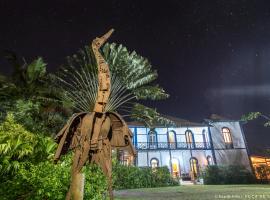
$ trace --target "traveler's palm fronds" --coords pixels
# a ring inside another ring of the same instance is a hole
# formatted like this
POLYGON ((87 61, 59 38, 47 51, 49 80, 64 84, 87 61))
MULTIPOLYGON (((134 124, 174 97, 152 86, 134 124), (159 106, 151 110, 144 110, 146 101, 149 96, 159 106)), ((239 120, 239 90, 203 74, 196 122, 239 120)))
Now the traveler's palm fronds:
MULTIPOLYGON (((78 70, 72 67, 67 67, 59 74, 61 74, 58 78, 64 87, 66 92, 65 97, 68 101, 72 102, 74 108, 80 111, 84 111, 91 112, 93 111, 96 100, 97 93, 98 89, 98 80, 97 73, 91 72, 87 67, 83 67, 78 70)), ((110 111, 114 111, 122 105, 135 98, 133 94, 128 92, 126 88, 117 77, 116 75, 112 74, 111 83, 111 92, 108 103, 105 110, 106 112, 110 111)))
POLYGON ((162 124, 168 126, 172 126, 176 125, 170 120, 166 118, 161 116, 156 110, 157 109, 150 108, 140 104, 136 103, 133 107, 131 113, 131 118, 135 119, 146 124, 149 127, 155 127, 155 125, 160 124, 162 124))
MULTIPOLYGON (((120 111, 129 112, 136 111, 136 114, 129 115, 135 119, 142 121, 142 119, 146 120, 145 122, 150 124, 154 121, 165 122, 170 122, 162 117, 153 109, 151 111, 151 117, 142 116, 146 112, 137 112, 140 109, 149 111, 152 108, 148 108, 138 103, 135 103, 135 100, 156 100, 165 99, 169 97, 162 88, 157 85, 152 84, 157 78, 157 72, 153 70, 151 65, 147 59, 140 56, 134 51, 130 53, 125 46, 113 44, 106 43, 102 50, 103 56, 110 68, 111 76, 111 92, 108 103, 106 106, 106 111, 120 111)), ((66 91, 65 98, 70 101, 77 110, 82 111, 92 112, 95 104, 98 86, 97 67, 95 59, 91 49, 86 46, 84 50, 80 50, 77 54, 67 58, 67 65, 62 68, 58 76, 58 78, 64 90, 66 91)))

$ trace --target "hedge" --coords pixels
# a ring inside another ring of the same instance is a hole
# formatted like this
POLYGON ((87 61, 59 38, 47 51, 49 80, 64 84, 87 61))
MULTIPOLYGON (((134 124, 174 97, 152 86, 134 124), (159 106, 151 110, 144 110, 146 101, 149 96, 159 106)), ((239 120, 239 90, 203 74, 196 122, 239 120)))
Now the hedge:
POLYGON ((250 184, 255 183, 256 180, 253 174, 243 166, 235 165, 230 165, 226 166, 208 166, 202 174, 204 179, 204 183, 207 184, 250 184))
POLYGON ((178 181, 173 179, 170 174, 168 167, 158 167, 154 170, 149 167, 142 167, 142 168, 134 166, 125 166, 117 163, 113 167, 113 177, 114 189, 121 189, 142 188, 156 187, 171 186, 178 185, 179 183, 178 181))

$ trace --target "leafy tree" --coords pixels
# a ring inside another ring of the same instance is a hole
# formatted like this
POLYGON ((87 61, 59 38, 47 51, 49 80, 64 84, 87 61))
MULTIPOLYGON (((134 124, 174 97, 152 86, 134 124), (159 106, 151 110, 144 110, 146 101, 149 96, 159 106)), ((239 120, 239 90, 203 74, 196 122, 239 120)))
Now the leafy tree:
MULTIPOLYGON (((131 118, 145 122, 149 127, 155 122, 169 124, 173 124, 171 121, 164 118, 154 109, 142 105, 139 101, 144 100, 159 100, 168 98, 169 96, 162 88, 154 83, 158 76, 156 71, 152 69, 150 62, 145 58, 137 54, 135 51, 129 52, 126 47, 113 43, 111 44, 107 43, 102 50, 103 56, 109 65, 111 73, 111 95, 105 111, 116 111, 121 112, 125 115, 130 116, 131 118)), ((77 110, 82 111, 92 111, 94 106, 97 93, 98 82, 97 77, 97 66, 91 49, 86 46, 83 50, 79 50, 77 54, 67 58, 67 63, 61 70, 58 77, 63 88, 66 92, 64 97, 73 103, 73 107, 77 110)))
POLYGON ((10 63, 13 69, 12 75, 10 77, 6 77, 2 76, 1 81, 1 86, 0 90, 1 98, 10 101, 10 98, 15 99, 21 98, 32 99, 44 99, 48 100, 50 99, 54 100, 58 97, 55 94, 54 98, 50 98, 52 95, 54 87, 49 87, 51 83, 51 79, 53 79, 53 75, 46 73, 46 64, 43 59, 44 58, 39 57, 30 63, 26 63, 25 59, 19 59, 14 53, 8 52, 5 56, 10 63))
POLYGON ((49 110, 52 108, 50 107, 46 107, 42 106, 40 102, 34 102, 30 100, 24 100, 20 99, 16 101, 15 102, 13 106, 10 110, 14 115, 15 119, 26 128, 31 131, 34 132, 41 133, 54 136, 62 127, 66 119, 67 114, 63 113, 63 109, 55 109, 49 110))
POLYGON ((260 112, 251 112, 245 115, 243 115, 241 119, 243 120, 250 121, 258 118, 261 117, 267 121, 263 124, 265 125, 263 126, 268 127, 270 126, 270 116, 262 113, 260 112))
POLYGON ((51 138, 35 134, 28 131, 21 125, 16 122, 14 118, 13 114, 8 113, 6 119, 0 126, 0 175, 2 176, 15 173, 18 168, 22 162, 26 161, 30 161, 35 163, 40 161, 49 159, 53 155, 56 145, 51 138))
POLYGON ((24 59, 20 59, 13 53, 9 52, 6 56, 13 68, 13 72, 10 77, 0 76, 0 118, 1 120, 5 119, 6 112, 15 112, 15 119, 22 123, 25 127, 31 131, 35 131, 34 127, 41 132, 46 132, 50 135, 54 135, 60 128, 66 120, 70 113, 68 102, 63 102, 60 97, 63 92, 57 87, 55 87, 56 79, 55 75, 46 73, 46 64, 41 57, 39 57, 28 64, 24 59))
MULTIPOLYGON (((53 157, 56 148, 56 144, 51 137, 47 137, 42 134, 37 132, 33 133, 29 131, 15 120, 14 113, 8 113, 4 122, 0 124, 0 195, 2 200, 17 199, 44 199, 53 200, 58 199, 63 200, 68 189, 68 185, 70 178, 70 174, 71 156, 69 155, 62 159, 58 165, 53 164, 53 157)), ((85 188, 85 198, 90 199, 102 199, 106 190, 106 180, 101 171, 96 165, 91 167, 86 167, 84 170, 86 174, 86 179, 89 180, 89 184, 87 183, 85 188)), ((26 116, 30 122, 32 117, 26 116)))

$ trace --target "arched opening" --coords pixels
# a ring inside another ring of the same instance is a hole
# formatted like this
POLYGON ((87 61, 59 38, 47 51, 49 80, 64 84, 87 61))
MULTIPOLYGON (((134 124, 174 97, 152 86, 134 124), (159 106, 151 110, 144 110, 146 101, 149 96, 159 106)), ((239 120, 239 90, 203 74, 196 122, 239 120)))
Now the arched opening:
POLYGON ((172 160, 172 174, 174 178, 179 177, 180 176, 179 163, 178 159, 174 158, 172 160))
POLYGON ((193 156, 190 160, 191 174, 191 179, 193 180, 197 179, 199 173, 198 160, 194 157, 193 156))
POLYGON ((175 132, 171 130, 171 131, 168 132, 168 142, 169 148, 171 148, 175 149, 176 147, 176 136, 175 132))
POLYGON ((194 144, 194 138, 193 133, 189 130, 188 129, 185 133, 186 141, 189 148, 193 148, 194 144))
POLYGON ((233 148, 233 145, 231 133, 230 129, 226 127, 223 127, 222 129, 222 133, 225 144, 225 147, 228 149, 233 148))
POLYGON ((155 168, 159 167, 159 162, 157 158, 153 158, 150 160, 150 164, 152 169, 157 169, 155 168))
POLYGON ((157 134, 154 130, 150 130, 148 134, 148 140, 149 148, 153 149, 157 148, 157 134))

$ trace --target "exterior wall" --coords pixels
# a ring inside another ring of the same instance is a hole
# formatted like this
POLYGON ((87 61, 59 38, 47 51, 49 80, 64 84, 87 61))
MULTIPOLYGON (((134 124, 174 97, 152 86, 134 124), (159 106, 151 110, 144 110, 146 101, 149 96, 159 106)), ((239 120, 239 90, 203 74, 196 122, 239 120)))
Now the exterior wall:
POLYGON ((156 149, 149 148, 149 143, 148 134, 150 130, 149 128, 141 127, 130 127, 130 128, 134 135, 133 140, 135 147, 137 147, 137 151, 136 166, 142 167, 151 166, 151 160, 155 158, 159 161, 159 166, 167 166, 172 173, 172 161, 178 163, 179 174, 190 174, 190 158, 195 157, 198 161, 199 168, 202 169, 207 166, 207 156, 212 156, 212 152, 209 145, 210 137, 208 133, 208 126, 203 126, 201 127, 188 127, 168 128, 164 128, 160 127, 153 129, 156 133, 157 143, 156 149), (188 129, 193 133, 194 145, 190 148, 187 143, 185 133, 188 129), (172 130, 175 134, 175 141, 176 145, 172 148, 168 145, 168 132, 172 130), (209 144, 204 147, 202 144, 209 144), (197 150, 191 149, 192 148, 197 148, 197 150), (204 133, 204 137, 202 133, 204 133))
POLYGON ((178 161, 179 169, 179 174, 189 174, 191 169, 190 168, 190 157, 194 157, 198 160, 198 164, 200 169, 204 169, 207 165, 207 156, 212 156, 211 151, 203 150, 198 150, 190 152, 189 150, 174 150, 170 151, 168 150, 156 151, 150 150, 148 151, 138 151, 137 160, 137 166, 142 167, 152 166, 151 165, 151 159, 156 158, 154 159, 158 159, 159 163, 159 166, 166 166, 168 167, 170 171, 172 171, 171 164, 171 160, 174 160, 173 159, 178 161))
POLYGON ((225 149, 225 145, 224 140, 222 134, 222 128, 225 127, 229 128, 231 133, 233 143, 233 147, 236 148, 246 148, 244 140, 242 135, 242 131, 239 122, 215 122, 210 124, 212 125, 210 128, 212 138, 214 147, 216 149, 225 149))
POLYGON ((190 158, 197 158, 199 171, 205 168, 208 164, 207 158, 211 156, 211 164, 224 165, 231 165, 235 164, 242 165, 251 170, 250 163, 240 123, 235 121, 233 122, 212 122, 210 126, 186 127, 169 128, 159 127, 155 128, 156 136, 156 145, 149 145, 149 128, 141 127, 129 127, 133 133, 133 142, 137 150, 136 165, 140 167, 150 167, 152 158, 158 159, 158 166, 167 166, 172 173, 173 171, 171 162, 178 163, 179 175, 187 174, 191 174, 190 158), (222 132, 222 127, 226 127, 230 129, 233 145, 233 149, 226 149, 226 148, 222 132), (168 132, 172 130, 175 134, 175 145, 170 147, 168 140, 168 132), (189 129, 193 134, 193 140, 194 142, 191 146, 187 141, 185 133, 189 129))
POLYGON ((228 149, 224 150, 215 150, 217 165, 240 165, 244 166, 248 169, 251 170, 249 158, 247 154, 246 149, 228 149))
MULTIPOLYGON (((193 133, 195 142, 196 143, 210 142, 209 141, 208 127, 206 126, 203 127, 191 127, 171 128, 155 128, 154 130, 156 131, 157 135, 157 142, 163 142, 167 143, 168 142, 168 138, 167 133, 170 131, 174 131, 176 135, 176 142, 183 143, 187 142, 186 141, 185 133, 188 129, 189 130, 193 133), (204 141, 202 134, 204 132, 206 141, 204 141)), ((130 128, 133 133, 133 134, 137 139, 136 138, 137 143, 147 143, 148 141, 148 134, 150 130, 149 128, 141 127, 130 127, 130 128)))
POLYGON ((212 127, 211 125, 210 129, 213 143, 215 155, 216 157, 217 165, 236 165, 234 164, 242 165, 251 170, 249 157, 247 151, 245 142, 241 126, 239 122, 237 121, 233 121, 231 122, 217 122, 211 123, 212 127), (229 128, 231 134, 233 146, 233 148, 229 149, 226 148, 224 140, 222 133, 222 128, 224 127, 229 128))

